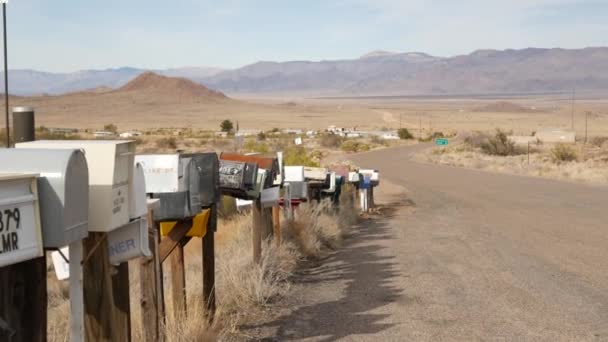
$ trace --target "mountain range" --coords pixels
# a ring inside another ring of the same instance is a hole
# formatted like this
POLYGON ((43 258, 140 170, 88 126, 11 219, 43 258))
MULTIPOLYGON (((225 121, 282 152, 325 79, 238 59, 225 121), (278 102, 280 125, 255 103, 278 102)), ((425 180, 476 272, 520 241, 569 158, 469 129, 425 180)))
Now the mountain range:
MULTIPOLYGON (((152 71, 163 75, 183 77, 217 90, 231 94, 247 93, 252 94, 290 94, 339 96, 344 95, 424 95, 498 93, 568 92, 575 88, 579 91, 606 91, 608 87, 608 47, 592 47, 581 49, 552 49, 530 48, 515 50, 479 50, 466 55, 450 57, 439 57, 417 52, 399 53, 383 51, 374 51, 358 58, 346 60, 319 61, 259 62, 232 70, 223 70, 215 68, 183 68, 152 71)), ((117 69, 80 71, 72 73, 50 73, 31 70, 13 70, 9 71, 10 93, 20 95, 45 94, 57 94, 101 87, 118 88, 147 70, 126 67, 117 69)))

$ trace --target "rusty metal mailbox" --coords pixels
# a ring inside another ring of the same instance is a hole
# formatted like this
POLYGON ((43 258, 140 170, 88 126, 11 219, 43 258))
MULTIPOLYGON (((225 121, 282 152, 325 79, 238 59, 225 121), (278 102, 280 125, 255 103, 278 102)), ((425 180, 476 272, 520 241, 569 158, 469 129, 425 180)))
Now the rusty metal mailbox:
POLYGON ((36 174, 0 174, 0 267, 9 265, 43 256, 43 250, 39 212, 36 174))
POLYGON ((87 163, 83 152, 79 150, 69 149, 50 150, 44 149, 0 149, 0 172, 27 172, 39 174, 37 184, 40 201, 40 212, 42 227, 44 248, 58 248, 83 239, 88 236, 89 204, 89 179, 87 163))
POLYGON ((244 162, 224 160, 220 159, 219 177, 220 183, 220 189, 223 194, 242 199, 253 199, 257 198, 256 193, 258 188, 257 184, 258 178, 258 168, 257 164, 244 162))
POLYGON ((88 166, 89 186, 89 231, 98 232, 108 232, 125 225, 130 222, 130 211, 129 207, 133 173, 135 145, 135 141, 119 140, 115 141, 109 140, 100 141, 96 140, 41 140, 37 141, 16 144, 16 148, 57 149, 83 149, 88 166))
POLYGON ((202 208, 200 190, 200 171, 195 160, 190 157, 177 154, 150 154, 148 155, 137 155, 134 160, 141 165, 144 172, 146 187, 146 192, 152 198, 156 198, 160 200, 160 208, 154 211, 154 221, 180 220, 195 216, 202 208))

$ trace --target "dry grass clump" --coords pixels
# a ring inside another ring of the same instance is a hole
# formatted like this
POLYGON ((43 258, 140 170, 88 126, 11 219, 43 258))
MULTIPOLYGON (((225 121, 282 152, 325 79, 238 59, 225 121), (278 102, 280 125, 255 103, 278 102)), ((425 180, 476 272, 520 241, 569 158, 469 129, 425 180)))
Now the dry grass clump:
POLYGON ((551 150, 551 155, 553 162, 558 163, 576 161, 577 157, 576 151, 572 147, 562 143, 557 143, 551 150))

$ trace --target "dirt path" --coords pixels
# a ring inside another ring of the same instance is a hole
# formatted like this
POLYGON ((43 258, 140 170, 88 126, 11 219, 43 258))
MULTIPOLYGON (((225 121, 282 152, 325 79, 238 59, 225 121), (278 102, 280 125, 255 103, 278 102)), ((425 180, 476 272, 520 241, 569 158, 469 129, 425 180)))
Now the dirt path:
POLYGON ((263 327, 269 339, 323 341, 346 340, 393 341, 418 340, 495 340, 502 341, 523 340, 608 340, 608 188, 415 163, 409 160, 410 154, 425 146, 416 146, 377 151, 351 158, 363 166, 381 168, 383 178, 406 187, 408 196, 414 203, 412 209, 403 195, 382 200, 397 201, 401 206, 385 218, 362 224, 343 248, 315 267, 309 268, 300 278, 301 283, 296 291, 302 296, 295 306, 278 319, 263 327))

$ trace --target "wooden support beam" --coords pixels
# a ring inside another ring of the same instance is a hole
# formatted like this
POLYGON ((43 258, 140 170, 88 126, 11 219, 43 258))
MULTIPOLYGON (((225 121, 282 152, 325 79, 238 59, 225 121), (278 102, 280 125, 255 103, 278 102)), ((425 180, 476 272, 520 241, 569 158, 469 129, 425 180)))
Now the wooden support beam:
POLYGON ((158 254, 159 236, 159 230, 157 230, 153 220, 152 212, 150 211, 148 215, 148 226, 149 246, 152 253, 152 257, 146 258, 144 257, 140 258, 140 279, 141 299, 140 303, 141 309, 141 324, 145 341, 157 341, 161 340, 161 329, 163 322, 164 315, 163 284, 160 268, 160 259, 158 254))
POLYGON ((69 288, 70 310, 70 340, 75 342, 84 341, 84 300, 82 264, 83 256, 83 241, 77 241, 69 244, 69 288))
POLYGON ((277 246, 280 246, 281 244, 282 237, 281 233, 280 214, 280 208, 278 205, 272 207, 273 233, 274 240, 277 246))
POLYGON ((170 231, 166 237, 162 239, 159 245, 159 253, 161 265, 171 253, 181 242, 184 237, 186 237, 187 232, 191 229, 192 225, 192 220, 178 222, 174 228, 170 231))
POLYGON ((180 313, 186 310, 186 284, 184 262, 184 250, 182 244, 178 244, 170 254, 171 276, 172 292, 173 312, 175 317, 181 317, 180 313))
POLYGON ((83 277, 85 322, 85 341, 128 341, 130 334, 128 317, 118 309, 117 304, 120 300, 114 297, 115 284, 122 284, 122 279, 112 278, 113 268, 109 263, 107 240, 104 233, 90 232, 83 244, 83 254, 88 256, 83 265, 83 277))
POLYGON ((125 329, 125 337, 120 341, 131 342, 130 300, 130 293, 129 288, 130 284, 129 277, 129 269, 128 262, 124 262, 115 267, 115 271, 112 276, 113 295, 114 303, 116 310, 116 317, 114 318, 123 324, 126 324, 125 329))
POLYGON ((268 207, 270 208, 263 208, 263 209, 262 213, 264 222, 263 226, 262 235, 262 240, 265 240, 270 238, 273 234, 273 218, 272 207, 268 207))
POLYGON ((47 340, 47 304, 46 257, 42 257, 0 268, 0 341, 15 342, 25 342, 32 341, 39 342, 47 340))
POLYGON ((262 237, 262 232, 264 228, 264 221, 262 212, 261 203, 259 199, 252 202, 252 225, 253 233, 252 231, 253 253, 253 259, 255 263, 259 263, 261 259, 262 237))
POLYGON ((210 319, 213 319, 216 308, 215 274, 215 257, 214 234, 217 229, 217 221, 218 209, 216 204, 211 207, 211 214, 207 232, 203 238, 202 254, 203 260, 203 299, 210 319))

